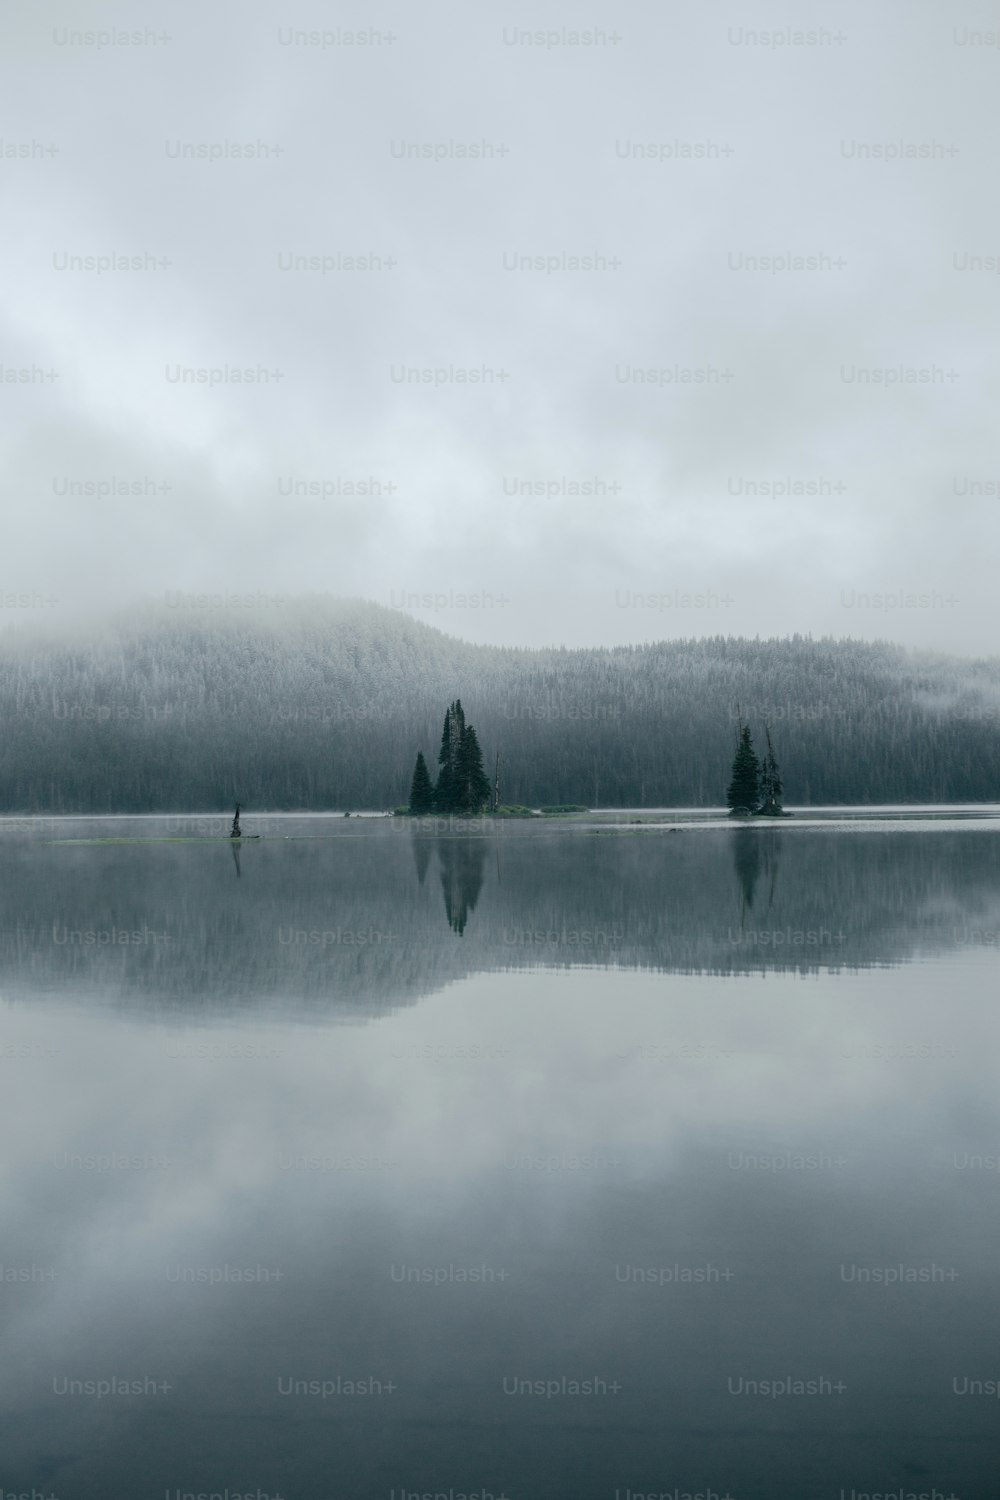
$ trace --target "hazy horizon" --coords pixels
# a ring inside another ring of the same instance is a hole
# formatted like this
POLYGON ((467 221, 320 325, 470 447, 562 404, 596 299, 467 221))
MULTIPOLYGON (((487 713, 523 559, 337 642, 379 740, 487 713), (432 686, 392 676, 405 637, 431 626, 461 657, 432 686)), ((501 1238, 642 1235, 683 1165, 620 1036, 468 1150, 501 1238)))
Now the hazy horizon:
MULTIPOLYGON (((698 630, 693 620, 674 630, 663 628, 659 633, 606 639, 600 626, 588 635, 581 627, 579 639, 571 641, 556 633, 530 640, 496 638, 481 639, 461 622, 441 621, 432 610, 429 618, 383 601, 358 594, 335 594, 316 590, 282 593, 258 590, 204 590, 142 595, 100 606, 79 600, 60 609, 33 607, 9 608, 6 619, 0 609, 0 645, 22 639, 59 642, 71 634, 84 646, 90 633, 144 619, 182 626, 185 620, 251 619, 255 627, 279 626, 312 605, 321 619, 323 609, 347 605, 371 606, 427 629, 456 644, 531 651, 581 651, 679 644, 718 637, 731 641, 788 642, 800 637, 805 641, 897 647, 918 657, 939 657, 991 663, 1000 660, 1000 649, 949 648, 923 642, 898 640, 887 632, 877 634, 791 629, 769 633, 732 630, 721 623, 698 630)), ((479 611, 469 609, 469 620, 479 611)))
POLYGON ((637 0, 602 16, 528 9, 477 13, 447 1, 417 15, 396 0, 371 11, 305 0, 288 19, 255 3, 199 9, 187 0, 137 20, 87 16, 58 0, 4 21, 7 59, 0 157, 9 221, 0 304, 0 442, 9 496, 0 599, 36 592, 52 604, 0 604, 0 615, 51 614, 71 620, 151 592, 214 590, 356 593, 388 605, 408 594, 489 596, 482 607, 417 605, 414 615, 478 643, 608 645, 683 635, 850 635, 968 654, 995 653, 998 477, 992 390, 997 327, 995 223, 986 180, 996 138, 992 35, 926 1, 878 13, 849 0, 813 21, 773 5, 668 13, 637 0))

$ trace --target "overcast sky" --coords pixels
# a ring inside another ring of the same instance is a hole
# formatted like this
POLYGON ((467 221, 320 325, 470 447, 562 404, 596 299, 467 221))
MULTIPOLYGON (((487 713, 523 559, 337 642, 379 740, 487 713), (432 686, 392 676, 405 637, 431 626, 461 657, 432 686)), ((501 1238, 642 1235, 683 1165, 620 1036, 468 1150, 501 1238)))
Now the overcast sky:
POLYGON ((700 4, 533 5, 243 3, 95 6, 49 0, 2 19, 0 409, 5 498, 0 619, 23 624, 178 591, 363 594, 470 640, 591 645, 689 634, 810 632, 888 638, 975 654, 996 653, 1000 247, 997 11, 977 3, 700 4), (142 268, 89 269, 80 257, 137 257, 142 268), (786 269, 754 258, 792 256, 806 264, 786 269), (140 493, 107 494, 114 480, 140 493))

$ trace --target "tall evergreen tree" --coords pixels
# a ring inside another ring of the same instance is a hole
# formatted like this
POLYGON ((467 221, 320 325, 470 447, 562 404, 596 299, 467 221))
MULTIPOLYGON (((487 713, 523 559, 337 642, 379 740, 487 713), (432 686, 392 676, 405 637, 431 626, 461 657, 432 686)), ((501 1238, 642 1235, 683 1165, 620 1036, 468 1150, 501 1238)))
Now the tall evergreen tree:
POLYGON ((489 800, 489 785, 484 771, 482 754, 474 727, 467 725, 460 699, 455 699, 446 712, 438 760, 440 769, 434 799, 435 808, 441 812, 460 815, 480 812, 489 800))
POLYGON ((438 811, 449 813, 454 810, 455 787, 454 768, 457 746, 453 723, 455 705, 451 704, 446 711, 438 757, 439 773, 434 795, 435 806, 438 811))
POLYGON ((423 753, 418 751, 411 785, 409 803, 410 814, 423 815, 431 812, 434 807, 434 789, 423 753))
POLYGON ((765 727, 767 750, 761 771, 760 786, 760 814, 767 816, 780 816, 782 812, 782 803, 783 787, 768 727, 765 727))
POLYGON ((465 811, 462 778, 462 747, 466 729, 465 715, 460 699, 456 699, 451 706, 452 720, 450 743, 450 774, 452 789, 452 811, 460 814, 465 811))
POLYGON ((732 767, 732 778, 727 791, 727 802, 731 812, 745 811, 752 813, 757 810, 759 802, 760 764, 753 747, 749 726, 740 726, 737 748, 732 767))
POLYGON ((763 816, 770 807, 772 799, 769 767, 766 755, 760 763, 759 786, 758 790, 759 806, 753 810, 763 816))
POLYGON ((468 814, 479 814, 489 802, 490 786, 484 770, 482 753, 474 727, 469 725, 463 728, 459 749, 457 773, 459 811, 468 814))

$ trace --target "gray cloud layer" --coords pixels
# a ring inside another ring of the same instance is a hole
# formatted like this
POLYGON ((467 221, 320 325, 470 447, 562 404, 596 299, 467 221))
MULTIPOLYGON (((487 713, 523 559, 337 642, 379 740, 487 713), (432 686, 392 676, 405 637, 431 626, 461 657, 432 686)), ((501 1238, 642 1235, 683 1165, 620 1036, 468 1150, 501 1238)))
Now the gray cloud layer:
POLYGON ((992 598, 1000 462, 993 433, 1000 254, 993 186, 999 53, 980 5, 707 6, 668 11, 644 1, 583 12, 569 5, 505 8, 219 4, 106 9, 60 3, 6 18, 0 170, 8 231, 0 253, 0 426, 7 495, 0 617, 25 620, 10 594, 38 590, 46 617, 178 589, 331 590, 399 605, 456 635, 499 642, 616 642, 679 634, 823 632, 892 638, 976 653, 998 650, 992 598), (76 267, 86 257, 137 257, 142 269, 76 267))

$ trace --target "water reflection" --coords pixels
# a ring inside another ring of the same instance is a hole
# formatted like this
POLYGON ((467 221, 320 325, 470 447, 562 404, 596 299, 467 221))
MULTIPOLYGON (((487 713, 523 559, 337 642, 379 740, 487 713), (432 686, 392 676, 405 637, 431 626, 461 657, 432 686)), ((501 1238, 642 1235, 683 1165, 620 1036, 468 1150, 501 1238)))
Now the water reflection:
POLYGON ((731 834, 733 863, 739 890, 739 920, 741 932, 746 929, 748 919, 753 911, 758 885, 763 874, 766 898, 765 917, 773 908, 778 875, 781 834, 768 826, 757 827, 736 827, 731 834))
POLYGON ((36 993, 80 989, 131 1005, 230 1010, 265 1005, 341 1016, 371 1014, 414 1001, 472 973, 525 968, 615 967, 673 973, 819 972, 907 962, 924 954, 1000 943, 1000 841, 992 833, 962 829, 924 833, 745 828, 617 835, 536 827, 478 835, 414 834, 352 819, 336 837, 229 842, 72 845, 6 840, 0 865, 0 983, 36 993), (219 878, 230 859, 239 878, 219 878))
POLYGON ((487 847, 484 839, 438 837, 437 852, 441 867, 441 880, 447 919, 452 930, 460 935, 464 934, 469 914, 475 909, 482 887, 487 847))
POLYGON ((734 866, 741 892, 741 911, 753 909, 756 885, 759 878, 761 861, 761 840, 756 829, 739 827, 734 829, 731 836, 734 866))
POLYGON ((431 857, 431 845, 429 839, 416 832, 411 835, 411 846, 419 885, 423 887, 431 857))
POLYGON ((924 1493, 994 1500, 993 1406, 960 1393, 995 1372, 998 1108, 991 1060, 999 1042, 994 973, 960 955, 950 970, 875 971, 804 982, 792 972, 756 979, 537 969, 461 982, 427 1005, 360 1028, 302 1024, 183 1026, 43 1006, 2 1011, 4 1045, 24 1049, 4 1065, 5 1190, 4 1269, 35 1279, 0 1287, 5 1335, 0 1427, 7 1488, 92 1500, 109 1495, 225 1492, 315 1500, 432 1493, 552 1500, 686 1492, 758 1500, 892 1492, 909 1464, 924 1493), (826 1381, 815 1400, 749 1395, 748 1381, 826 1381), (96 1396, 93 1381, 141 1381, 141 1395, 96 1396), (942 1049, 915 1061, 884 1060, 917 1038, 942 1049))
POLYGON ((995 1323, 1000 1310, 996 978, 1000 874, 991 834, 833 834, 728 828, 669 837, 575 837, 549 828, 494 840, 357 830, 328 841, 245 843, 235 881, 223 845, 3 846, 0 1059, 5 1205, 1 1285, 0 1449, 6 1489, 91 1500, 110 1495, 229 1493, 306 1500, 436 1494, 553 1500, 696 1494, 751 1500, 913 1492, 995 1500, 995 1323), (815 1382, 807 1397, 774 1383, 815 1382))

